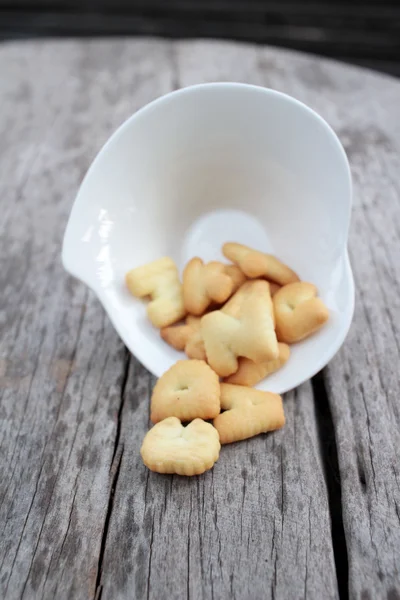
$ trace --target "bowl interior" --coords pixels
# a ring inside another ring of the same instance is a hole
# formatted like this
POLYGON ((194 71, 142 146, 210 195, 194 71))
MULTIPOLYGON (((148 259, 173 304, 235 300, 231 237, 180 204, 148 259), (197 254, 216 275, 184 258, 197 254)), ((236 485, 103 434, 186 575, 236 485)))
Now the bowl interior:
POLYGON ((333 314, 328 326, 318 334, 294 348, 291 358, 283 370, 268 379, 264 387, 281 392, 299 383, 300 371, 309 377, 322 356, 334 353, 344 337, 351 319, 352 292, 351 273, 345 253, 351 205, 351 184, 347 159, 337 138, 324 121, 308 108, 287 96, 266 89, 234 84, 213 84, 185 89, 156 101, 132 117, 110 139, 91 166, 76 199, 65 236, 63 258, 67 270, 87 283, 97 293, 119 333, 132 352, 158 376, 181 355, 165 344, 146 319, 144 303, 131 297, 124 287, 124 274, 129 269, 165 255, 173 256, 181 269, 190 257, 197 255, 206 260, 223 258, 220 249, 224 241, 238 241, 275 254, 298 272, 301 278, 315 283, 333 314))

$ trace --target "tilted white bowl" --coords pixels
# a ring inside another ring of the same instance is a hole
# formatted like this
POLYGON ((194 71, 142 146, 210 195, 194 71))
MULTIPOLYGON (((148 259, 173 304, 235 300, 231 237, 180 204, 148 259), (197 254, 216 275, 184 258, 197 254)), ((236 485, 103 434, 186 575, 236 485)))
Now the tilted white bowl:
POLYGON ((226 241, 237 241, 276 255, 296 271, 302 279, 316 284, 320 295, 331 311, 330 320, 317 334, 293 346, 290 359, 282 369, 260 383, 257 387, 281 393, 293 388, 312 376, 327 364, 342 344, 350 326, 354 308, 354 284, 347 252, 347 245, 351 208, 351 175, 346 155, 336 135, 321 117, 297 100, 273 90, 236 83, 213 83, 186 88, 160 98, 133 115, 114 133, 93 162, 78 192, 65 233, 62 257, 66 270, 89 286, 97 295, 126 346, 154 374, 159 376, 183 355, 167 345, 146 318, 145 303, 132 297, 124 285, 124 275, 129 269, 166 255, 173 257, 181 270, 190 257, 199 256, 205 260, 222 259, 221 246, 226 241))

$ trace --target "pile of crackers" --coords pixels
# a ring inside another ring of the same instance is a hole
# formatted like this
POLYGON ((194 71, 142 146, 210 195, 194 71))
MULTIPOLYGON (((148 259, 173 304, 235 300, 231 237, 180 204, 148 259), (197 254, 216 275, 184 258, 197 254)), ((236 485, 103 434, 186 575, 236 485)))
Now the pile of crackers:
POLYGON ((211 468, 219 457, 220 445, 241 440, 283 427, 285 421, 282 399, 279 395, 250 388, 286 364, 290 356, 290 346, 315 333, 329 319, 329 313, 313 284, 301 281, 295 272, 275 257, 234 242, 228 242, 222 247, 223 254, 232 264, 213 261, 206 264, 196 256, 185 267, 181 283, 176 265, 171 258, 165 257, 129 271, 126 276, 127 287, 136 298, 149 298, 147 314, 153 325, 159 329, 162 339, 175 348, 186 353, 188 360, 180 360, 158 379, 151 398, 151 419, 155 426, 146 434, 141 451, 144 464, 153 471, 186 475, 200 474, 211 468))

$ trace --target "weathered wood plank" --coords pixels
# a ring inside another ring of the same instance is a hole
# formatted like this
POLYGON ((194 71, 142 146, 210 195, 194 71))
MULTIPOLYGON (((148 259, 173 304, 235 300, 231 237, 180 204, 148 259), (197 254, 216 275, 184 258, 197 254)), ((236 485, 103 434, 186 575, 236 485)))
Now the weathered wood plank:
POLYGON ((285 61, 283 56, 269 64, 269 51, 258 51, 266 68, 262 70, 270 85, 292 93, 318 110, 337 130, 349 154, 354 178, 354 207, 350 241, 350 251, 357 291, 355 318, 351 333, 343 348, 325 371, 326 387, 334 421, 341 479, 344 523, 349 561, 349 592, 351 598, 400 598, 400 496, 399 449, 400 445, 398 400, 400 389, 398 371, 400 362, 399 295, 400 269, 400 189, 398 177, 400 170, 400 82, 384 77, 335 64, 297 56, 285 61))
POLYGON ((103 564, 101 583, 106 598, 146 597, 163 599, 198 598, 338 598, 331 538, 327 494, 316 431, 315 410, 310 383, 306 384, 285 398, 287 424, 282 431, 225 447, 213 470, 200 477, 190 478, 161 476, 144 469, 139 453, 142 439, 149 426, 149 397, 153 383, 145 370, 132 362, 125 392, 121 436, 123 455, 117 484, 103 564))
MULTIPOLYGON (((341 512, 329 513, 341 496, 332 497, 333 476, 323 421, 334 422, 340 475, 344 530, 349 558, 349 590, 351 598, 396 598, 399 592, 399 411, 397 407, 399 350, 398 245, 400 85, 391 79, 288 52, 213 42, 114 41, 11 44, 0 48, 0 195, 2 202, 0 241, 2 303, 0 349, 0 526, 4 530, 0 542, 0 595, 7 598, 102 597, 197 598, 337 598, 338 592, 334 560, 340 553, 341 512), (139 106, 176 86, 212 80, 238 80, 270 86, 290 93, 317 109, 340 133, 352 159, 356 198, 350 250, 359 292, 355 322, 349 339, 324 374, 329 405, 316 385, 316 402, 309 382, 285 398, 287 425, 283 431, 225 448, 213 472, 191 480, 153 475, 142 466, 138 452, 148 422, 148 400, 153 379, 131 357, 127 371, 127 355, 95 299, 82 286, 63 275, 59 262, 60 242, 74 194, 91 158, 112 130, 139 106)), ((343 580, 338 585, 343 598, 343 580)))
POLYGON ((94 597, 102 536, 114 474, 111 467, 118 428, 118 411, 121 401, 120 391, 125 371, 125 351, 96 300, 84 287, 66 276, 61 266, 60 251, 63 232, 75 192, 91 157, 113 129, 135 109, 171 87, 164 44, 142 42, 136 45, 122 44, 110 49, 89 44, 64 44, 10 45, 0 48, 0 70, 2 77, 0 88, 0 190, 2 217, 0 225, 1 291, 0 527, 0 597, 51 598, 94 597))
POLYGON ((375 90, 372 96, 365 87, 364 110, 372 116, 363 127, 350 122, 344 132, 352 164, 356 192, 354 217, 350 247, 357 290, 357 308, 351 335, 343 350, 327 369, 326 379, 336 430, 342 480, 344 506, 343 513, 352 559, 350 566, 350 589, 353 597, 400 599, 400 409, 399 405, 400 385, 399 373, 400 357, 400 221, 399 217, 400 199, 399 175, 400 171, 400 82, 393 82, 391 95, 383 85, 375 90))

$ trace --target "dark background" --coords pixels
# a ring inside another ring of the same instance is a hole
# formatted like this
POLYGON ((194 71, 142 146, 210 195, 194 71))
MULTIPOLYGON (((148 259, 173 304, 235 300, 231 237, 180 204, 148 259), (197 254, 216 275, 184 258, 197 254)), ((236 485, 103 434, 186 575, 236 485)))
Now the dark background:
POLYGON ((211 37, 265 43, 308 51, 367 66, 400 76, 400 0, 211 0, 0 0, 0 39, 10 39, 43 36, 69 36, 152 35, 176 38, 211 37))

